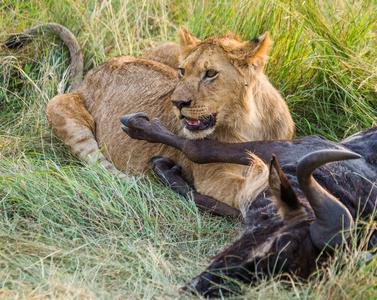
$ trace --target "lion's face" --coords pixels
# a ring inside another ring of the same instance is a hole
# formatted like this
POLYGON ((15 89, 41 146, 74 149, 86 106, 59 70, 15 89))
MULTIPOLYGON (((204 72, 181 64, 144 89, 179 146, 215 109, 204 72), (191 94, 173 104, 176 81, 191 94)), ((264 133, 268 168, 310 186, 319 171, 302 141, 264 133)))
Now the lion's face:
POLYGON ((172 100, 175 105, 175 110, 176 116, 184 122, 185 127, 184 132, 187 137, 192 138, 203 138, 211 134, 219 124, 227 123, 233 118, 232 113, 236 104, 243 98, 246 91, 245 84, 245 79, 231 63, 225 52, 217 45, 204 45, 189 55, 180 65, 179 73, 181 78, 173 95, 172 100))
POLYGON ((201 42, 184 28, 180 32, 180 41, 182 57, 179 67, 180 80, 172 96, 175 114, 184 124, 184 136, 193 139, 199 139, 211 135, 217 128, 232 127, 240 116, 239 111, 246 111, 245 95, 252 76, 262 68, 256 61, 254 65, 252 58, 263 55, 257 52, 260 47, 268 41, 257 39, 242 43, 240 39, 231 34, 221 37, 211 37, 201 42))

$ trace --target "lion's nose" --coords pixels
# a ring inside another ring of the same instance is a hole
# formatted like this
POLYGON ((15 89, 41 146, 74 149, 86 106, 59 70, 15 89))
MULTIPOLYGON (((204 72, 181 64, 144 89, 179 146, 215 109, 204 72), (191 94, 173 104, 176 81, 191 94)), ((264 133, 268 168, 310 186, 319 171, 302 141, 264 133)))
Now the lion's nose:
POLYGON ((181 109, 186 107, 190 107, 191 103, 191 100, 187 101, 177 100, 172 100, 172 102, 177 108, 181 110, 181 109))

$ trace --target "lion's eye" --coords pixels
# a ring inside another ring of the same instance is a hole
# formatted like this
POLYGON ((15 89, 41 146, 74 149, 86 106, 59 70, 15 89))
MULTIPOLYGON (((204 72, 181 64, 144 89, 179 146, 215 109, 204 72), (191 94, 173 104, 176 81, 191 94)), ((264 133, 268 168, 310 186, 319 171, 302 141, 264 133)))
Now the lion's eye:
POLYGON ((182 77, 183 77, 185 73, 185 69, 181 68, 177 69, 179 70, 179 76, 182 77))
POLYGON ((212 69, 209 70, 208 69, 205 75, 207 78, 212 78, 214 77, 219 73, 212 69))

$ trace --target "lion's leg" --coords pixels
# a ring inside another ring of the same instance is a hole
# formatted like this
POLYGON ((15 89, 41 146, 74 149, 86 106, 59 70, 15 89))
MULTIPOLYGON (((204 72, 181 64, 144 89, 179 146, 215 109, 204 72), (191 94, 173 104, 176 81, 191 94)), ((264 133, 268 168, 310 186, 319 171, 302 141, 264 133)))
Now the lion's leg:
POLYGON ((256 196, 261 192, 267 188, 268 169, 261 159, 253 160, 252 165, 248 167, 232 164, 217 164, 197 165, 195 166, 194 175, 195 187, 199 193, 207 195, 212 197, 233 207, 242 211, 246 210, 256 196))
POLYGON ((240 211, 224 203, 218 201, 208 196, 203 195, 199 194, 196 190, 192 189, 184 180, 181 175, 181 167, 175 164, 171 159, 161 157, 157 157, 152 160, 152 169, 157 177, 172 188, 175 191, 181 195, 187 198, 192 197, 195 203, 200 210, 207 211, 214 214, 219 215, 235 217, 240 217, 240 211))
POLYGON ((204 165, 196 166, 193 173, 194 177, 194 181, 195 187, 198 192, 212 197, 233 207, 237 209, 241 209, 240 200, 240 192, 245 188, 246 178, 238 174, 234 174, 233 170, 228 170, 224 166, 220 165, 210 164, 204 165))
POLYGON ((96 163, 98 162, 113 174, 121 174, 104 156, 98 146, 98 144, 95 138, 95 122, 92 116, 85 107, 80 97, 80 93, 71 93, 69 94, 57 95, 48 102, 46 110, 48 119, 55 135, 66 143, 69 147, 72 153, 82 160, 90 164, 96 163))

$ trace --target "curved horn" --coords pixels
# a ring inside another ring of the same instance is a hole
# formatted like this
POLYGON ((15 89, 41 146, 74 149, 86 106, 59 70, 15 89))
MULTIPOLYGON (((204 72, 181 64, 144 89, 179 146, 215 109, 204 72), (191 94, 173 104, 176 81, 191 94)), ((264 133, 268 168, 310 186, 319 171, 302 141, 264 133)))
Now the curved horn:
POLYGON ((334 247, 342 242, 342 229, 350 228, 353 224, 353 219, 348 209, 332 195, 317 183, 312 176, 314 170, 324 164, 337 161, 360 158, 361 156, 355 153, 341 150, 320 150, 307 155, 300 160, 297 166, 297 177, 301 188, 308 200, 315 214, 316 218, 314 222, 310 225, 310 234, 313 242, 316 247, 321 250, 327 246, 334 247))

